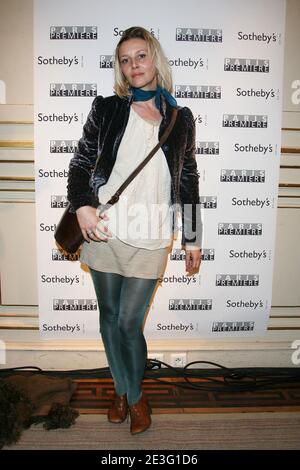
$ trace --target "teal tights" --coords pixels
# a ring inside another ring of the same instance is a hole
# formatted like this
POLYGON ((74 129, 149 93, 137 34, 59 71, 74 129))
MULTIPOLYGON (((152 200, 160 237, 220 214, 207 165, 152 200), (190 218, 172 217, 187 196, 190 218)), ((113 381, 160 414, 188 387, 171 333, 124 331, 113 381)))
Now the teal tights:
POLYGON ((114 382, 116 393, 120 395, 127 394, 127 399, 130 406, 136 403, 141 395, 141 388, 147 357, 147 347, 143 332, 143 322, 146 311, 158 279, 147 279, 123 276, 115 273, 100 272, 90 268, 100 312, 100 330, 109 366, 114 382))

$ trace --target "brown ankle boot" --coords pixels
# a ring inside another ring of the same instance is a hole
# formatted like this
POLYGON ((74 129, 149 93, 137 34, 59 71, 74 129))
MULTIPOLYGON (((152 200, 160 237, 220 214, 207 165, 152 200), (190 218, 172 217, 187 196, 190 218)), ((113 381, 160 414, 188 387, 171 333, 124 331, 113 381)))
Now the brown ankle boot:
POLYGON ((120 396, 115 393, 113 401, 110 406, 107 413, 108 419, 111 423, 122 423, 126 419, 128 412, 128 408, 127 397, 125 393, 123 396, 120 396))
POLYGON ((131 422, 130 430, 131 434, 135 434, 140 433, 144 431, 150 427, 151 423, 151 408, 146 397, 143 393, 139 401, 135 404, 129 407, 131 422))

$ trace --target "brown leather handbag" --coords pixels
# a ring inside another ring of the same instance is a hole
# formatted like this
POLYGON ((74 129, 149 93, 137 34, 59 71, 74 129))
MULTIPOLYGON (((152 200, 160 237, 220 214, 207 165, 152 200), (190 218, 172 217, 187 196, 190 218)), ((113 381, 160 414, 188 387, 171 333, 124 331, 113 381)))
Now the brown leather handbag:
MULTIPOLYGON (((79 225, 76 213, 70 212, 70 203, 68 203, 54 233, 54 237, 60 249, 65 252, 72 254, 76 253, 84 239, 81 229, 79 225)), ((125 189, 150 160, 167 139, 175 123, 177 115, 178 109, 177 107, 173 109, 170 123, 158 143, 140 164, 129 176, 107 203, 100 212, 103 212, 109 205, 109 207, 117 202, 120 196, 125 189)), ((98 157, 94 170, 95 170, 99 159, 98 157)))

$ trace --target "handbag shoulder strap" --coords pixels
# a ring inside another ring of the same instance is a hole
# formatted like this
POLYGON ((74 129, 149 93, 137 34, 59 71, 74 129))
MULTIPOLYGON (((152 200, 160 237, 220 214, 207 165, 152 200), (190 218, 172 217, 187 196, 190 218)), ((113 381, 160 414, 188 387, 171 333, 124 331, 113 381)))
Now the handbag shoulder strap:
POLYGON ((156 145, 142 162, 138 166, 128 177, 125 181, 119 188, 107 203, 106 205, 113 205, 118 201, 120 196, 125 189, 145 166, 155 154, 164 143, 167 139, 174 126, 177 117, 178 109, 179 108, 175 107, 172 112, 171 120, 168 126, 159 141, 156 145))

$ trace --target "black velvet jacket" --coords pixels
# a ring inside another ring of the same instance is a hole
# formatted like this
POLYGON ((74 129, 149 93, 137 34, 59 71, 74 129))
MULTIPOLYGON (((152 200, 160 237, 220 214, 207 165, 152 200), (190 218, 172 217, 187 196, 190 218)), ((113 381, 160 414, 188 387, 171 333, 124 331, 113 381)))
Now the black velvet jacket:
MULTIPOLYGON (((76 211, 79 207, 87 205, 97 207, 99 203, 97 195, 99 188, 107 182, 115 163, 118 149, 128 121, 132 96, 122 98, 114 95, 107 97, 97 96, 93 101, 87 120, 83 128, 83 134, 78 143, 78 148, 70 162, 67 189, 67 197, 71 205, 71 210, 76 211), (98 156, 99 159, 91 179, 92 172, 98 156)), ((167 160, 172 182, 171 193, 171 203, 176 210, 180 209, 182 216, 182 245, 188 244, 201 247, 202 237, 202 227, 200 210, 199 191, 197 166, 195 158, 195 123, 191 110, 187 107, 179 107, 176 122, 172 131, 162 148, 167 160)), ((161 94, 160 111, 162 118, 159 130, 159 139, 170 122, 172 108, 161 94)), ((173 217, 173 230, 177 229, 176 222, 176 217, 173 217)))

